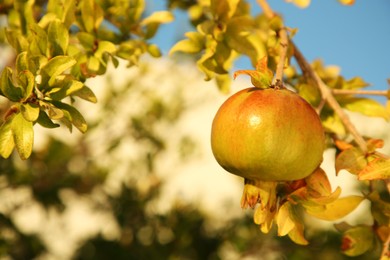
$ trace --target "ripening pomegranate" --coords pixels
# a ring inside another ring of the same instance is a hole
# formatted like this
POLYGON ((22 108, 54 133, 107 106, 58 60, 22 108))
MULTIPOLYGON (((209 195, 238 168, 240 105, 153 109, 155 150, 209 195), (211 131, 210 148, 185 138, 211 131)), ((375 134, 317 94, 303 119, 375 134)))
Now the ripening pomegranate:
POLYGON ((240 91, 233 95, 224 102, 216 114, 212 124, 211 137, 211 145, 213 153, 218 163, 227 171, 250 180, 269 181, 285 181, 301 179, 311 174, 321 164, 325 147, 325 137, 320 119, 312 106, 297 94, 285 88, 269 88, 263 89, 252 87, 240 91))

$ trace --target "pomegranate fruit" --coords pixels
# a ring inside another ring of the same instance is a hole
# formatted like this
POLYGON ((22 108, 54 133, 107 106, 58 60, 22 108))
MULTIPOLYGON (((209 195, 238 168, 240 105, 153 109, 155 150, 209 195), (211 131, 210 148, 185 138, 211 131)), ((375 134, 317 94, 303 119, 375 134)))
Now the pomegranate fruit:
POLYGON ((211 138, 211 145, 213 153, 217 161, 224 169, 233 174, 243 177, 248 180, 269 181, 287 181, 305 178, 318 168, 322 161, 325 144, 325 137, 321 122, 313 107, 297 94, 285 88, 270 88, 262 89, 253 87, 239 91, 226 100, 218 110, 212 123, 211 138))

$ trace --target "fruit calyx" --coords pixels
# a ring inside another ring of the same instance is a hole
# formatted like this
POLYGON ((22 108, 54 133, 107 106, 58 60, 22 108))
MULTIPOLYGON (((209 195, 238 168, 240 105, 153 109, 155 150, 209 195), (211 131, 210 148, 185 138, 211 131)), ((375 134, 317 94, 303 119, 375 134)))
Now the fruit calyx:
POLYGON ((256 66, 255 70, 239 70, 234 73, 233 77, 235 80, 237 76, 242 74, 249 75, 251 78, 251 82, 254 86, 258 88, 263 89, 276 86, 277 87, 282 86, 282 82, 279 80, 274 84, 276 85, 272 85, 272 80, 274 76, 274 73, 268 67, 268 58, 269 57, 265 56, 263 58, 259 60, 256 66))

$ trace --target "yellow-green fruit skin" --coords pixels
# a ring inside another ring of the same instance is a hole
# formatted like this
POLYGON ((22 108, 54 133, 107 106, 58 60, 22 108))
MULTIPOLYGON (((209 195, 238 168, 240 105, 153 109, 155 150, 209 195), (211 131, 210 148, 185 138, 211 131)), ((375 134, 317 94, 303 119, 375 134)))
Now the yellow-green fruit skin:
POLYGON ((218 110, 212 123, 211 138, 212 151, 218 163, 229 172, 248 179, 266 181, 285 181, 301 179, 307 177, 321 164, 325 147, 325 136, 321 122, 313 107, 297 94, 289 90, 270 88, 265 89, 253 88, 247 88, 236 93, 227 99, 218 110))

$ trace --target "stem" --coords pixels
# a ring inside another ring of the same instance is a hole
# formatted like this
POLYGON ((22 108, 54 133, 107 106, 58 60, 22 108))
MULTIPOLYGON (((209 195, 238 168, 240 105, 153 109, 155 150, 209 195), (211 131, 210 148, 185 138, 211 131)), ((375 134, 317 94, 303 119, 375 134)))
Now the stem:
POLYGON ((286 58, 287 54, 288 46, 289 42, 287 32, 285 28, 283 28, 279 31, 280 41, 280 49, 279 56, 280 54, 278 65, 277 63, 276 73, 274 81, 274 85, 281 84, 282 86, 283 78, 283 72, 286 58))
POLYGON ((266 0, 257 0, 258 5, 261 7, 265 15, 270 19, 274 17, 275 15, 273 11, 266 0))
POLYGON ((381 254, 381 258, 379 259, 388 259, 389 256, 390 258, 390 236, 389 234, 386 240, 383 245, 383 248, 381 254))
POLYGON ((332 92, 328 86, 327 86, 313 69, 299 50, 297 46, 292 42, 291 43, 294 47, 294 55, 303 73, 307 75, 311 79, 312 79, 314 83, 319 89, 322 95, 322 97, 341 119, 344 125, 354 138, 360 149, 365 153, 367 152, 367 146, 365 141, 363 137, 359 133, 354 125, 350 120, 348 116, 345 112, 341 107, 335 98, 332 94, 332 92))
POLYGON ((382 96, 388 96, 389 92, 390 91, 384 90, 359 90, 341 89, 332 89, 332 93, 335 95, 352 95, 356 94, 361 95, 365 95, 382 96))

